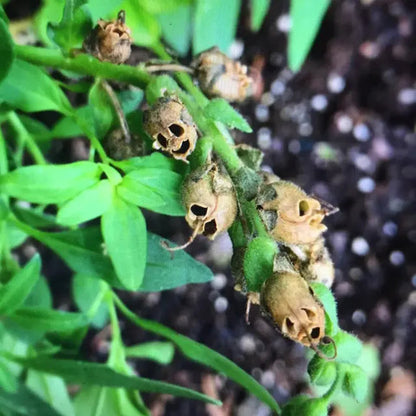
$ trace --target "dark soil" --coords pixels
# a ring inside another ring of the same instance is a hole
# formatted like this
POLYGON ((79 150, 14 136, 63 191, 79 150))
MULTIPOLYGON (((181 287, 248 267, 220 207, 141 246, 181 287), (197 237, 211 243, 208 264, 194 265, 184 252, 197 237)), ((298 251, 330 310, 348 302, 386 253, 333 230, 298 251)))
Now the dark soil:
MULTIPOLYGON (((294 181, 306 190, 339 207, 341 211, 328 219, 327 241, 337 269, 336 280, 333 289, 337 299, 341 327, 357 335, 363 342, 372 342, 380 352, 382 371, 376 387, 376 406, 372 415, 411 416, 411 398, 403 396, 386 414, 386 401, 383 390, 397 369, 415 370, 416 282, 416 143, 415 124, 416 102, 416 2, 411 0, 334 0, 324 21, 310 56, 301 71, 294 76, 286 67, 286 49, 285 16, 288 12, 288 0, 272 1, 272 8, 261 31, 255 35, 247 29, 247 10, 243 11, 238 36, 245 48, 240 59, 249 64, 263 60, 265 91, 260 101, 244 104, 241 109, 256 133, 236 135, 236 142, 259 146, 265 153, 264 165, 283 178, 294 181)), ((141 316, 158 321, 210 347, 231 359, 265 385, 280 404, 305 389, 306 360, 303 347, 285 339, 263 320, 256 308, 252 310, 250 326, 245 323, 245 298, 234 290, 229 265, 231 249, 226 236, 212 243, 200 238, 188 251, 211 267, 217 275, 211 284, 194 285, 156 294, 122 294, 128 305, 141 316)), ((200 390, 203 374, 211 374, 208 369, 190 362, 177 353, 172 365, 166 367, 142 361, 135 368, 143 376, 177 383, 200 390)), ((220 398, 231 401, 234 415, 269 415, 268 410, 253 399, 239 386, 218 376, 213 379, 220 398)), ((161 397, 149 396, 155 415, 226 415, 231 413, 213 413, 199 402, 177 399, 166 401, 161 397)), ((190 231, 182 219, 165 221, 164 217, 148 214, 148 225, 150 230, 180 242, 185 241, 190 231)), ((152 339, 148 334, 126 324, 122 337, 130 344, 152 339)), ((92 340, 85 348, 87 354, 100 360, 100 347, 92 340)), ((48 275, 56 274, 61 264, 51 260, 48 275)))

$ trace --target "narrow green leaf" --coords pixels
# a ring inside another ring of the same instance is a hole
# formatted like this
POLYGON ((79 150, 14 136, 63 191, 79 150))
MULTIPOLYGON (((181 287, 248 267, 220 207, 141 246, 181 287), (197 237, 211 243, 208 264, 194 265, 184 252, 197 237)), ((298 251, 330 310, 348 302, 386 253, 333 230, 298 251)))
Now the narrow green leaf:
POLYGON ((182 176, 172 171, 155 168, 143 168, 128 173, 117 188, 117 192, 122 198, 131 203, 151 210, 162 214, 176 216, 184 216, 185 214, 181 199, 181 187, 183 180, 182 176))
POLYGON ((14 360, 29 368, 51 374, 55 374, 70 383, 84 384, 129 389, 136 389, 145 392, 149 392, 165 394, 171 394, 175 396, 199 400, 207 403, 220 404, 219 401, 198 392, 182 387, 167 383, 134 376, 130 376, 119 373, 115 371, 106 365, 72 360, 67 360, 48 358, 42 358, 24 359, 15 357, 14 360))
POLYGON ((58 333, 63 332, 69 332, 87 325, 86 317, 83 314, 71 312, 66 312, 57 310, 33 307, 25 307, 19 309, 10 316, 11 320, 21 326, 32 330, 48 332, 54 332, 58 333))
POLYGON ((315 294, 323 305, 325 310, 326 318, 326 331, 328 335, 332 336, 337 333, 339 328, 338 323, 337 310, 336 301, 332 293, 329 288, 322 284, 318 283, 310 283, 311 286, 315 294))
POLYGON ((33 370, 29 370, 26 381, 26 386, 42 399, 49 404, 58 412, 63 416, 75 416, 75 414, 68 391, 64 382, 61 378, 51 375, 33 370))
POLYGON ((52 308, 52 296, 50 291, 49 286, 45 278, 41 276, 32 289, 25 301, 24 304, 27 307, 31 307, 52 308))
POLYGON ((10 281, 0 288, 0 315, 10 315, 21 306, 29 295, 39 278, 41 263, 39 255, 37 253, 25 266, 14 275, 10 281))
POLYGON ((50 25, 50 33, 54 42, 67 52, 72 48, 77 48, 82 46, 82 42, 92 27, 91 18, 88 9, 85 5, 88 0, 66 0, 61 21, 57 24, 50 25))
POLYGON ((125 288, 129 290, 137 290, 140 286, 143 280, 146 261, 147 249, 146 224, 143 216, 140 210, 135 206, 125 202, 119 198, 114 198, 112 206, 103 214, 101 222, 102 233, 106 247, 119 279, 125 288))
POLYGON ((176 82, 173 78, 167 75, 160 75, 162 76, 155 77, 150 81, 146 88, 145 93, 146 100, 149 105, 153 105, 158 99, 158 98, 162 97, 166 94, 171 95, 176 95, 180 92, 180 88, 176 82))
POLYGON ((2 5, 0 3, 0 20, 2 20, 6 23, 8 24, 9 22, 9 20, 6 14, 2 5))
POLYGON ((225 124, 230 128, 236 128, 244 132, 251 133, 253 130, 241 114, 236 111, 228 102, 221 98, 212 99, 204 109, 204 112, 207 117, 215 121, 219 121, 225 124))
POLYGON ((1 191, 13 197, 31 202, 44 204, 53 203, 61 203, 74 197, 82 191, 98 182, 101 171, 98 165, 91 162, 81 161, 69 164, 59 165, 37 165, 24 167, 20 168, 0 177, 0 187, 1 191))
POLYGON ((7 365, 1 360, 0 361, 0 390, 2 389, 8 393, 12 393, 16 391, 18 387, 17 379, 16 378, 10 371, 7 365))
MULTIPOLYGON (((165 10, 156 17, 161 26, 163 38, 180 56, 186 56, 188 53, 190 48, 192 35, 192 16, 194 9, 193 5, 189 4, 184 4, 169 12, 165 10), (181 27, 181 31, 177 29, 181 27)), ((153 4, 157 4, 158 2, 151 1, 153 4)))
POLYGON ((211 368, 225 375, 232 380, 240 385, 267 405, 275 412, 280 413, 280 408, 270 393, 253 378, 233 362, 215 351, 197 342, 192 340, 157 322, 143 319, 138 317, 126 307, 116 296, 115 298, 116 304, 125 316, 136 325, 146 330, 157 334, 172 341, 181 351, 185 356, 194 361, 211 368))
POLYGON ((107 93, 103 87, 101 79, 97 79, 91 88, 88 95, 88 100, 91 118, 93 122, 96 134, 99 139, 103 139, 110 128, 115 118, 114 106, 107 93))
POLYGON ((161 241, 166 241, 169 245, 173 244, 152 233, 148 233, 148 253, 144 279, 140 289, 142 291, 152 292, 171 289, 180 286, 191 283, 204 283, 212 280, 213 276, 212 271, 205 265, 197 261, 184 251, 177 251, 172 259, 171 253, 162 247, 161 241))
POLYGON ((105 294, 108 290, 108 285, 100 279, 77 273, 73 278, 72 283, 72 289, 74 300, 78 307, 88 318, 93 326, 97 328, 102 328, 108 321, 109 317, 109 313, 107 305, 103 300, 105 294))
POLYGON ((14 57, 13 41, 12 40, 8 29, 7 24, 4 20, 0 18, 0 57, 1 55, 0 64, 0 85, 2 80, 6 77, 12 65, 14 57))
POLYGON ((290 10, 291 22, 291 29, 289 34, 288 47, 288 59, 289 67, 294 71, 298 71, 301 67, 307 56, 320 27, 321 22, 331 2, 330 0, 291 0, 290 10))
POLYGON ((134 358, 140 358, 152 360, 161 364, 170 364, 173 358, 174 354, 174 347, 172 343, 168 342, 148 342, 124 348, 127 357, 134 358))
POLYGON ((58 212, 57 218, 57 222, 61 224, 70 226, 79 224, 91 220, 100 216, 110 207, 113 197, 113 187, 109 180, 102 180, 91 187, 86 189, 69 201, 62 205, 58 212))
POLYGON ((7 240, 11 249, 15 248, 21 245, 27 238, 27 234, 22 231, 13 224, 8 221, 5 224, 5 228, 4 230, 6 237, 7 240))
POLYGON ((151 14, 142 7, 138 7, 137 0, 124 0, 119 8, 126 11, 126 23, 132 30, 132 36, 134 44, 141 46, 145 46, 150 47, 156 45, 159 41, 161 33, 160 27, 154 15, 151 14))
POLYGON ((13 393, 8 393, 1 389, 0 390, 0 407, 2 411, 10 411, 14 415, 46 416, 63 416, 24 385, 20 384, 17 391, 13 393))
POLYGON ((116 415, 129 416, 150 416, 150 414, 138 400, 134 400, 135 398, 132 393, 137 393, 122 389, 94 386, 84 386, 75 398, 74 403, 77 415, 88 416, 112 416, 116 415), (94 403, 98 404, 94 406, 90 404, 94 403))
POLYGON ((27 62, 15 59, 7 76, 0 85, 0 101, 4 101, 14 107, 27 112, 35 112, 49 110, 54 110, 66 114, 70 114, 72 110, 70 103, 56 82, 48 75, 38 67, 27 62))
POLYGON ((193 53, 195 54, 214 46, 218 46, 223 52, 227 52, 235 36, 241 4, 241 0, 196 0, 196 8, 194 20, 193 47, 193 53))
POLYGON ((251 13, 250 26, 253 31, 257 31, 260 29, 270 7, 271 0, 250 0, 251 8, 251 13))

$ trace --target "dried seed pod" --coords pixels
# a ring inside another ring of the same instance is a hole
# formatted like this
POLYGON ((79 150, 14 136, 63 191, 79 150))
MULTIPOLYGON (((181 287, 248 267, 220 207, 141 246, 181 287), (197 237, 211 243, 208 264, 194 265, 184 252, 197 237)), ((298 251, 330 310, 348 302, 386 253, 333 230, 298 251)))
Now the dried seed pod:
POLYGON ((195 73, 201 88, 209 97, 220 97, 232 102, 241 102, 253 94, 253 80, 248 74, 247 66, 243 65, 239 62, 233 60, 223 54, 216 46, 203 52, 194 59, 192 66, 195 70, 195 73))
POLYGON ((237 202, 235 193, 232 182, 226 172, 216 164, 212 163, 195 171, 188 176, 183 185, 183 201, 186 211, 185 219, 196 234, 202 234, 212 240, 220 233, 227 230, 231 226, 235 219, 237 214, 237 202))
POLYGON ((111 131, 107 136, 103 144, 105 149, 107 153, 112 159, 117 160, 123 160, 131 158, 137 156, 143 156, 145 153, 145 147, 143 142, 138 136, 133 134, 129 142, 127 142, 123 131, 120 127, 111 131))
POLYGON ((83 42, 83 49, 90 54, 102 61, 106 61, 118 64, 125 62, 130 57, 131 51, 131 42, 132 44, 131 32, 129 28, 125 23, 125 11, 121 10, 118 14, 117 19, 113 21, 98 20, 97 25, 83 42))
POLYGON ((318 301, 309 285, 298 273, 294 272, 285 271, 275 273, 263 284, 260 295, 260 305, 263 312, 272 319, 273 323, 277 325, 281 332, 287 337, 308 347, 316 348, 321 342, 325 336, 325 319, 324 308, 318 301))
POLYGON ((153 148, 162 150, 169 153, 176 159, 182 160, 187 162, 187 157, 194 149, 198 135, 195 123, 184 105, 178 98, 168 97, 162 97, 154 104, 150 110, 145 111, 144 116, 144 128, 149 135, 154 139, 153 148))
POLYGON ((277 181, 262 186, 257 197, 257 206, 261 217, 267 229, 275 240, 284 244, 310 244, 317 240, 327 228, 322 222, 324 218, 328 213, 317 199, 307 195, 303 190, 293 183, 286 181, 277 181))

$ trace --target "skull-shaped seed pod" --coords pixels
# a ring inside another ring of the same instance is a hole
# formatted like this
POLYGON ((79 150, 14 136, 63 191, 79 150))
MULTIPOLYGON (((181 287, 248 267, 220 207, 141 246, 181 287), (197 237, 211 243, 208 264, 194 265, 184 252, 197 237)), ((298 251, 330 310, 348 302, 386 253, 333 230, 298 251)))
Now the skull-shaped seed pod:
POLYGON ((278 181, 276 182, 262 185, 258 194, 256 202, 261 217, 268 231, 275 240, 284 244, 310 244, 317 240, 327 228, 322 222, 324 218, 328 213, 317 199, 307 195, 301 188, 291 182, 285 181, 278 181))
POLYGON ((323 306, 317 300, 307 282, 296 272, 283 271, 275 273, 269 278, 265 282, 262 287, 260 295, 260 305, 263 313, 267 315, 285 336, 308 347, 316 348, 321 342, 325 336, 325 315, 323 306))
POLYGON ((253 80, 248 74, 247 66, 243 65, 239 62, 232 60, 223 53, 216 47, 214 47, 203 52, 194 59, 192 65, 201 88, 209 97, 219 97, 231 102, 241 102, 253 94, 253 80))
POLYGON ((227 230, 233 223, 237 214, 237 201, 232 181, 223 168, 220 168, 217 164, 214 163, 200 168, 188 175, 183 184, 183 202, 185 207, 186 213, 185 219, 196 234, 202 234, 212 240, 220 233, 227 230))
POLYGON ((83 49, 88 53, 102 61, 106 61, 118 64, 124 63, 130 56, 131 52, 131 42, 132 44, 131 32, 129 28, 125 23, 125 11, 121 10, 118 14, 117 19, 113 21, 98 20, 97 25, 83 42, 83 49))
POLYGON ((170 154, 175 158, 187 162, 187 157, 194 149, 198 135, 196 126, 192 118, 183 103, 177 97, 161 97, 149 110, 145 111, 143 121, 145 131, 154 139, 153 148, 158 150, 160 149, 170 154))
POLYGON ((137 156, 145 156, 145 149, 144 142, 135 134, 131 135, 130 141, 126 143, 126 138, 122 128, 118 128, 113 130, 109 133, 105 139, 104 143, 104 147, 107 153, 112 159, 117 160, 123 160, 131 158, 137 156))

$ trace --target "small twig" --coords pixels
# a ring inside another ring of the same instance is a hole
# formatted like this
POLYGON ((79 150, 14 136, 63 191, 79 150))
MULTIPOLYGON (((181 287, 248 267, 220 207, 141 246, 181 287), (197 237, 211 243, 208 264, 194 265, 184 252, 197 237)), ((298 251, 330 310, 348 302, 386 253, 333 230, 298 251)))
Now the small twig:
POLYGON ((126 141, 124 142, 129 143, 131 142, 131 136, 127 122, 123 111, 120 103, 114 91, 108 82, 104 80, 101 80, 101 83, 104 89, 107 93, 113 105, 119 120, 119 123, 126 141))
POLYGON ((157 72, 185 72, 190 74, 194 74, 194 70, 192 68, 178 64, 152 64, 154 65, 145 66, 145 70, 150 73, 157 72))

